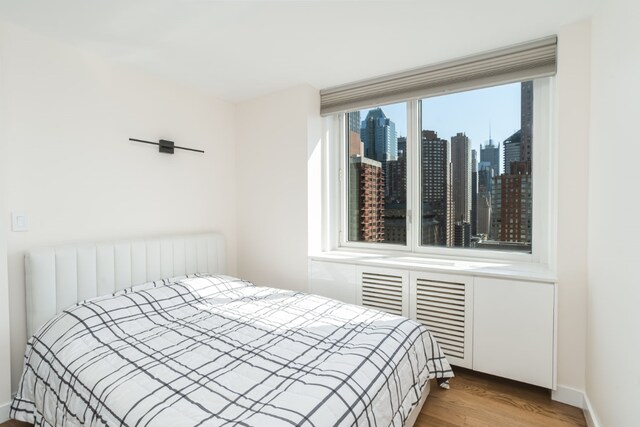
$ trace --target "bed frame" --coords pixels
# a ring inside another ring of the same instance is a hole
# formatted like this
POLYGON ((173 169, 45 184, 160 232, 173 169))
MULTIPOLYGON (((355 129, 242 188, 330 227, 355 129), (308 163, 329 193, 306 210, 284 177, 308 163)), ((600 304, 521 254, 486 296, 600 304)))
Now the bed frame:
POLYGON ((222 235, 214 233, 201 234, 89 244, 32 249, 25 256, 27 328, 29 337, 44 323, 65 309, 79 302, 92 298, 110 294, 118 290, 156 280, 196 273, 224 274, 226 263, 225 244, 222 235))
MULTIPOLYGON (((27 328, 29 337, 42 325, 57 314, 79 302, 96 297, 111 294, 118 290, 156 280, 196 273, 224 274, 226 265, 225 241, 221 234, 214 233, 199 234, 88 244, 40 248, 28 251, 25 257, 27 318, 27 328)), ((420 402, 407 419, 406 427, 413 426, 429 393, 430 388, 427 382, 420 402)))

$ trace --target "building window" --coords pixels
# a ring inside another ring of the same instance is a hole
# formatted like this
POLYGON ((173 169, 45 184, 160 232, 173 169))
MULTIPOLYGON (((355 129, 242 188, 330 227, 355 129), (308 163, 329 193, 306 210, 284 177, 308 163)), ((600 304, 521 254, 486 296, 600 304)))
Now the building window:
POLYGON ((498 251, 531 254, 533 243, 533 175, 533 156, 537 146, 533 136, 534 122, 534 80, 520 82, 350 111, 343 113, 344 123, 343 167, 348 167, 348 177, 344 183, 345 199, 343 244, 348 246, 352 243, 373 247, 396 245, 407 250, 425 252, 432 248, 462 248, 479 252, 498 251))

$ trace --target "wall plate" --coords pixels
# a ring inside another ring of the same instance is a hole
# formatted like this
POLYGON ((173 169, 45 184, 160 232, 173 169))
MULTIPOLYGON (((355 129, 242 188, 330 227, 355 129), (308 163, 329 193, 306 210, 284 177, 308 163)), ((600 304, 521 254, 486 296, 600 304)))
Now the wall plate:
POLYGON ((20 213, 12 212, 12 231, 17 232, 24 232, 28 231, 28 215, 24 213, 20 213))

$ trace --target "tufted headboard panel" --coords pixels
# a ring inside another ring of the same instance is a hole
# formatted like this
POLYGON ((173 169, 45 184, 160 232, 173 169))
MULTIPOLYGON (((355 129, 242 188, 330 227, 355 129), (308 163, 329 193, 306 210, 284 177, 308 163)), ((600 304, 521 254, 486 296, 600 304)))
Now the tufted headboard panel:
POLYGON ((224 239, 219 233, 201 234, 78 245, 41 248, 28 251, 25 258, 27 314, 27 328, 29 337, 44 323, 65 309, 81 301, 91 298, 110 294, 121 289, 155 280, 196 273, 225 273, 226 260, 224 239))

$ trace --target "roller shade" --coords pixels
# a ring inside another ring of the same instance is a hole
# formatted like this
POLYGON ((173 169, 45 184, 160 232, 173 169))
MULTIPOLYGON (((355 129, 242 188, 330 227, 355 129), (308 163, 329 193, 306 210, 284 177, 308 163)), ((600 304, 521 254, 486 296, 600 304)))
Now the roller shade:
POLYGON ((321 114, 325 116, 350 110, 358 109, 472 89, 527 80, 554 75, 556 70, 557 36, 552 36, 538 40, 430 66, 359 82, 321 90, 321 114))

